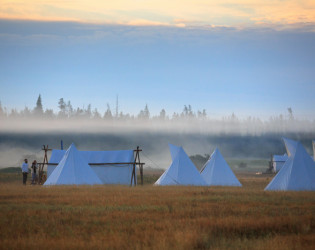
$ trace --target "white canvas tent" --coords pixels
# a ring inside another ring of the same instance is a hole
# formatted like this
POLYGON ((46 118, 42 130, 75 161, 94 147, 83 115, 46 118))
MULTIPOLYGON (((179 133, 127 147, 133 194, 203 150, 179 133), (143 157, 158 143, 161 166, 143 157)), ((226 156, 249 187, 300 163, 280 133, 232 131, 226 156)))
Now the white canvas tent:
POLYGON ((293 191, 306 190, 311 190, 315 191, 315 163, 300 142, 295 142, 296 147, 292 149, 295 151, 293 155, 291 147, 291 155, 285 163, 283 167, 273 179, 267 186, 264 190, 280 190, 284 191, 289 190, 293 191))
POLYGON ((73 143, 66 152, 54 171, 53 171, 44 184, 45 185, 87 185, 102 184, 101 180, 97 176, 88 164, 88 162, 81 156, 79 152, 73 143))
POLYGON ((218 148, 217 147, 204 166, 201 171, 201 175, 208 185, 221 186, 242 186, 241 184, 236 177, 223 157, 218 148))
MULTIPOLYGON (((92 169, 97 175, 103 184, 114 184, 131 185, 129 184, 136 185, 132 179, 133 164, 126 164, 134 161, 134 154, 133 150, 121 150, 119 151, 79 151, 79 153, 89 164, 92 169), (106 166, 101 164, 106 163, 106 166), (120 162, 122 164, 116 164, 120 162)), ((67 152, 64 150, 57 150, 53 149, 48 165, 47 170, 47 175, 48 179, 53 172, 57 165, 65 154, 67 152)))
MULTIPOLYGON (((170 166, 161 176, 155 183, 155 185, 162 185, 160 186, 169 185, 184 185, 201 186, 205 186, 206 184, 195 166, 183 149, 182 147, 179 147, 177 155, 171 155, 175 157, 174 158, 170 166)), ((174 153, 173 149, 177 146, 170 145, 170 151, 174 153)))

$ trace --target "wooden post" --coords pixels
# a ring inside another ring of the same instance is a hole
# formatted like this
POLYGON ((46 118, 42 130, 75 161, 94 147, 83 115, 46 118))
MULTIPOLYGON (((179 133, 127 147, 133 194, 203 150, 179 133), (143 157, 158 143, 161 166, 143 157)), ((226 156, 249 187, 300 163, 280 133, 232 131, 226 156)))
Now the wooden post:
POLYGON ((51 151, 51 149, 49 149, 48 145, 43 145, 42 150, 44 150, 45 154, 44 153, 44 158, 43 163, 39 164, 39 170, 38 183, 43 185, 44 181, 43 175, 44 173, 43 169, 46 163, 47 166, 48 162, 48 158, 47 153, 49 151, 51 151))
POLYGON ((135 158, 134 159, 132 175, 131 180, 130 186, 132 186, 132 180, 136 186, 136 183, 137 185, 136 180, 137 176, 136 175, 136 166, 139 165, 139 169, 141 178, 141 185, 143 185, 143 167, 144 163, 141 163, 140 158, 140 151, 142 151, 139 147, 138 145, 136 150, 134 150, 135 154, 135 158))

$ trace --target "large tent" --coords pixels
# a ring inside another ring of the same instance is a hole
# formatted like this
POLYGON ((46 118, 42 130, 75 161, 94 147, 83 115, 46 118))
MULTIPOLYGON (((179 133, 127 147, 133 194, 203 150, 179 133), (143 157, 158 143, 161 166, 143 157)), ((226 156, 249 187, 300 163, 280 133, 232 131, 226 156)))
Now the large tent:
POLYGON ((101 180, 97 176, 88 164, 88 162, 81 156, 79 152, 73 143, 66 152, 54 171, 53 171, 44 184, 45 185, 87 185, 102 184, 101 180))
MULTIPOLYGON (((301 143, 290 140, 290 146, 294 146, 289 149, 291 153, 291 155, 278 173, 273 179, 267 186, 264 190, 280 190, 284 191, 289 190, 295 191, 302 190, 315 190, 315 163, 302 145, 301 143)), ((288 148, 286 144, 287 150, 288 148)))
POLYGON ((218 148, 216 148, 214 152, 212 154, 209 159, 204 166, 201 171, 201 175, 208 185, 221 186, 242 186, 241 184, 236 177, 223 157, 218 148))
POLYGON ((295 154, 298 143, 299 142, 286 138, 283 137, 283 140, 286 148, 287 154, 289 157, 294 155, 295 154))
MULTIPOLYGON (((121 150, 119 151, 79 151, 79 153, 88 163, 92 169, 97 175, 103 184, 116 184, 131 185, 129 184, 135 185, 134 181, 132 181, 132 177, 133 165, 128 163, 134 162, 134 154, 133 150, 121 150), (101 165, 105 163, 107 165, 101 165), (116 164, 120 162, 122 164, 116 164)), ((59 150, 53 149, 48 165, 47 169, 47 173, 48 179, 55 169, 57 164, 61 161, 66 152, 65 150, 59 150)))
POLYGON ((173 160, 170 166, 161 176, 155 183, 155 185, 184 185, 201 186, 205 186, 206 184, 195 166, 183 149, 182 147, 176 147, 179 149, 175 157, 176 146, 170 144, 170 149, 173 160))

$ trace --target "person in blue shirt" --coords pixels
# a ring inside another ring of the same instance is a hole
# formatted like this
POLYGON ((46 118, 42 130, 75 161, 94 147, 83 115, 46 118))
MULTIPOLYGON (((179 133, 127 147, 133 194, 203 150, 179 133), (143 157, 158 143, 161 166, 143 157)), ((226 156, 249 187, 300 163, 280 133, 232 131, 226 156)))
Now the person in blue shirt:
POLYGON ((23 184, 26 185, 27 178, 28 172, 28 160, 26 159, 25 158, 24 162, 21 167, 23 176, 23 184))

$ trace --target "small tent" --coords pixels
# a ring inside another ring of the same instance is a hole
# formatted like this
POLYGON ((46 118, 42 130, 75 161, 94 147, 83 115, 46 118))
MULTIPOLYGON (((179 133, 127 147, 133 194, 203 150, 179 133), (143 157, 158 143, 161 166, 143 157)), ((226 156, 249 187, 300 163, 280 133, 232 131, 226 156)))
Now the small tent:
POLYGON ((60 162, 54 170, 50 175, 44 184, 45 185, 87 185, 102 184, 101 180, 97 176, 88 164, 85 158, 81 156, 79 152, 76 148, 74 144, 71 145, 64 155, 60 162))
POLYGON ((304 190, 315 190, 315 163, 300 142, 296 142, 294 150, 294 154, 292 154, 292 147, 291 150, 291 155, 278 173, 273 179, 267 186, 264 190, 280 190, 284 191, 289 190, 293 191, 304 190))
POLYGON ((275 173, 279 172, 281 168, 282 168, 284 164, 288 159, 288 155, 286 153, 283 155, 273 155, 272 159, 273 169, 273 170, 275 173))
POLYGON ((173 160, 170 166, 161 176, 155 183, 155 185, 184 185, 201 186, 205 186, 206 184, 195 166, 183 149, 182 147, 178 147, 178 152, 176 156, 172 154, 172 149, 175 149, 176 146, 170 144, 170 149, 173 160))
POLYGON ((223 157, 218 148, 216 148, 209 159, 204 166, 201 171, 201 175, 208 185, 221 186, 242 186, 240 182, 238 180, 223 157))

